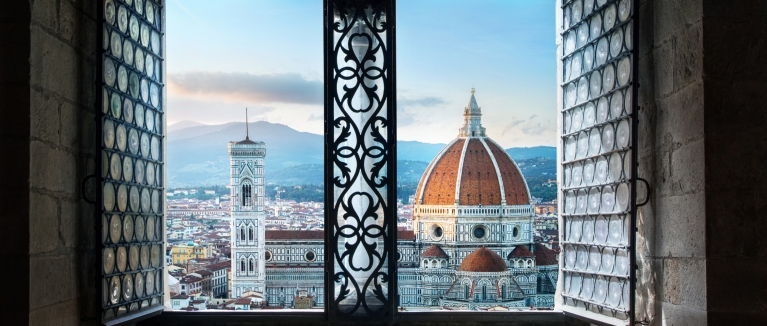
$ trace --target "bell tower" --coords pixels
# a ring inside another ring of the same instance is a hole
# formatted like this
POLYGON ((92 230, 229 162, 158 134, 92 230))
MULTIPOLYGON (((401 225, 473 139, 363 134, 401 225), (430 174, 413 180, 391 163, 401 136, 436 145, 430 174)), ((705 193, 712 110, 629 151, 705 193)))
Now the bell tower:
POLYGON ((246 108, 246 139, 238 142, 229 142, 228 149, 230 160, 231 239, 232 285, 231 297, 240 297, 245 291, 252 291, 265 292, 264 239, 265 235, 264 194, 264 162, 266 149, 264 142, 256 142, 249 139, 246 108))

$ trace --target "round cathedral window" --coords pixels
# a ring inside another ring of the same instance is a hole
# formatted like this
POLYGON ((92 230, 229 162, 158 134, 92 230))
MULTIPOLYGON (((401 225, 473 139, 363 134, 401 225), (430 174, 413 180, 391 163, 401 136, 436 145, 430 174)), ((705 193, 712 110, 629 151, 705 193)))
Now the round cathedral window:
POLYGON ((518 226, 515 226, 512 231, 513 235, 514 238, 518 238, 520 234, 520 231, 518 226))
POLYGON ((270 261, 272 259, 272 255, 270 251, 266 250, 268 251, 265 251, 265 256, 264 256, 265 261, 270 261))
POLYGON ((400 251, 397 251, 397 257, 396 255, 397 259, 395 260, 400 261, 402 260, 402 255, 400 251))
POLYGON ((314 252, 310 250, 306 252, 304 257, 306 261, 311 262, 315 260, 316 256, 314 252))
POLYGON ((442 237, 444 232, 442 227, 436 224, 433 224, 431 228, 431 238, 434 240, 440 240, 442 237))
POLYGON ((475 238, 481 239, 485 237, 486 233, 486 231, 484 227, 482 226, 478 226, 473 230, 473 234, 475 238))

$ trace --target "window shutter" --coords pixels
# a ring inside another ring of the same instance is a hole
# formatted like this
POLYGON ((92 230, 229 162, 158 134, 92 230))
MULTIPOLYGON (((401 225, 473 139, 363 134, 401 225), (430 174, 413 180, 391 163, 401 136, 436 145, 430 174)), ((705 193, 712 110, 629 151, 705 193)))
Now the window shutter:
POLYGON ((561 10, 560 69, 561 136, 560 231, 561 238, 560 273, 557 295, 557 306, 566 313, 602 323, 621 325, 633 324, 634 290, 634 251, 636 160, 635 146, 636 134, 636 43, 637 39, 636 0, 562 0, 561 10))
POLYGON ((164 44, 164 9, 161 0, 102 0, 99 4, 102 27, 99 31, 100 40, 99 50, 101 83, 97 93, 99 97, 101 152, 98 156, 101 188, 98 215, 102 225, 100 270, 102 293, 102 322, 108 325, 132 322, 162 311, 165 282, 164 213, 165 208, 164 165, 165 126, 164 105, 165 101, 163 48, 164 44))
POLYGON ((396 139, 395 100, 395 87, 394 0, 325 0, 324 54, 325 58, 325 139, 326 250, 326 298, 328 315, 331 320, 376 317, 392 320, 395 309, 396 274, 394 254, 396 250, 396 198, 395 147, 396 139))

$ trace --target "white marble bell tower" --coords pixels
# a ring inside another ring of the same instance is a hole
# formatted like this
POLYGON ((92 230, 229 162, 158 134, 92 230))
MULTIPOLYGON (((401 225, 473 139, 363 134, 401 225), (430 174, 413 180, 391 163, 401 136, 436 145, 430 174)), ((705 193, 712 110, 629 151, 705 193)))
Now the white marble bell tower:
POLYGON ((247 291, 265 292, 264 245, 265 241, 264 188, 264 162, 266 149, 264 142, 256 142, 249 139, 247 121, 247 108, 246 111, 246 139, 238 142, 229 142, 228 149, 230 159, 231 211, 231 228, 232 236, 231 240, 232 284, 232 297, 239 297, 247 291))

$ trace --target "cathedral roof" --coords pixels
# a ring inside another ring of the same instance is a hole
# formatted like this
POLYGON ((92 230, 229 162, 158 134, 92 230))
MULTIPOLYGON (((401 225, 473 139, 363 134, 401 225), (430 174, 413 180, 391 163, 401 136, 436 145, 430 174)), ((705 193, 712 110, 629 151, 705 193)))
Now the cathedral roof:
POLYGON ((424 173, 416 190, 416 203, 420 205, 526 205, 531 202, 526 182, 512 158, 494 141, 486 135, 480 121, 481 114, 472 88, 472 94, 468 104, 464 111, 464 127, 459 130, 459 137, 450 142, 432 161, 424 173))
POLYGON ((536 265, 540 266, 553 265, 558 265, 557 256, 557 252, 553 250, 548 248, 540 243, 535 243, 535 249, 536 265))
POLYGON ((398 230, 397 233, 397 240, 413 240, 415 239, 415 235, 413 231, 411 230, 398 230))
POLYGON ((315 230, 265 230, 265 239, 268 240, 324 240, 325 232, 321 230, 317 231, 315 230))
POLYGON ((535 257, 535 254, 534 254, 528 250, 526 246, 522 245, 521 246, 517 246, 507 257, 507 259, 516 258, 520 258, 535 257))
POLYGON ((503 272, 508 270, 505 262, 499 255, 483 246, 482 247, 469 254, 463 261, 457 271, 472 272, 503 272))
POLYGON ((426 249, 421 255, 421 257, 446 258, 450 258, 449 257, 442 249, 442 248, 437 245, 432 245, 426 249))
POLYGON ((503 201, 507 205, 522 205, 530 203, 529 195, 526 183, 520 171, 509 155, 497 144, 489 138, 485 137, 456 139, 445 147, 432 161, 425 172, 416 191, 417 204, 427 205, 501 205, 503 201))

